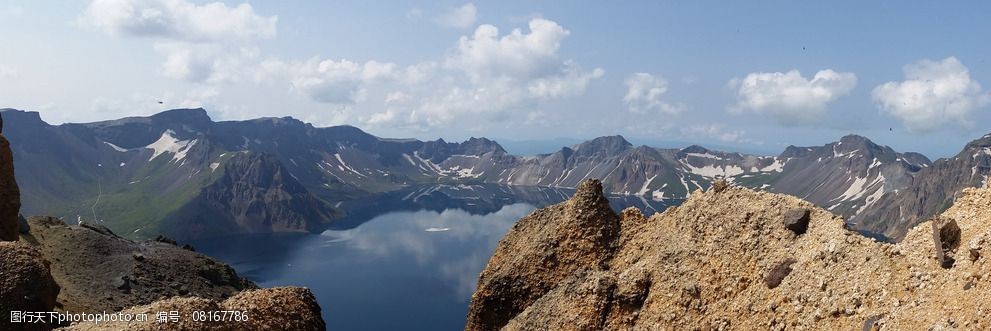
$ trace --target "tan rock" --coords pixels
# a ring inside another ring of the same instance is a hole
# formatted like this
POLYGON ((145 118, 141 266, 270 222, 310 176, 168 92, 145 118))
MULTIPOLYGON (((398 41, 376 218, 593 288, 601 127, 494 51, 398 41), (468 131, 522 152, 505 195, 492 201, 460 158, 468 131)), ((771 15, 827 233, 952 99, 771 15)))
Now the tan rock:
POLYGON ((0 242, 0 289, 0 330, 44 330, 51 329, 51 325, 41 324, 11 323, 11 311, 26 312, 45 312, 52 311, 56 304, 56 298, 59 292, 59 287, 51 276, 48 264, 39 252, 27 244, 19 242, 0 242))
POLYGON ((952 256, 966 257, 970 252, 957 252, 962 243, 985 244, 980 238, 991 231, 991 189, 967 189, 942 216, 955 221, 960 233, 951 227, 936 245, 930 223, 915 227, 899 244, 877 243, 845 229, 841 218, 792 196, 757 192, 735 186, 719 191, 698 192, 680 206, 639 222, 636 211, 623 211, 618 238, 608 244, 579 246, 563 241, 590 242, 583 237, 550 235, 568 233, 613 233, 612 222, 579 222, 573 212, 579 210, 596 215, 609 215, 609 208, 586 202, 598 200, 584 191, 581 198, 539 210, 521 220, 505 237, 483 273, 469 312, 467 330, 530 329, 632 329, 636 330, 751 329, 759 330, 822 329, 850 330, 877 327, 885 330, 980 329, 991 328, 983 314, 991 310, 990 264, 984 259, 959 258, 946 270, 936 260, 937 247, 952 256), (796 209, 808 209, 808 230, 799 236, 781 224, 784 212, 796 209), (574 258, 567 264, 544 264, 534 257, 568 255, 560 247, 583 248, 584 258, 574 258), (790 269, 772 289, 765 282, 767 274, 776 269, 790 269), (558 239, 555 245, 546 245, 548 236, 558 239), (785 260, 788 268, 778 268, 785 260))
POLYGON ((222 302, 194 297, 174 298, 157 301, 147 305, 130 308, 122 311, 127 314, 144 314, 149 317, 147 321, 122 321, 98 323, 90 322, 77 323, 59 330, 93 331, 114 330, 213 330, 221 331, 234 330, 324 330, 325 324, 320 314, 320 308, 311 292, 306 288, 282 287, 266 289, 245 291, 222 302), (177 321, 159 322, 156 317, 159 312, 173 312, 178 312, 179 317, 177 321), (205 318, 201 312, 225 312, 238 312, 216 315, 225 320, 219 321, 197 321, 205 318))

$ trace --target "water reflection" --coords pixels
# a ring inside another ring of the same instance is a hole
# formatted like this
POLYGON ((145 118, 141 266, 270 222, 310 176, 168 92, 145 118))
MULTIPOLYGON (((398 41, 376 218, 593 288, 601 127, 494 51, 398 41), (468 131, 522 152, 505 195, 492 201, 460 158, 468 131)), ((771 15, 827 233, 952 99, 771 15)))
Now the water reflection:
POLYGON ((327 239, 322 246, 346 249, 355 252, 352 258, 374 260, 413 259, 424 271, 433 270, 434 276, 449 284, 455 289, 452 299, 466 303, 474 289, 478 274, 487 262, 492 250, 501 238, 516 221, 536 208, 532 204, 518 203, 502 207, 497 211, 484 215, 474 214, 458 209, 449 209, 439 212, 425 210, 412 212, 393 212, 376 217, 357 228, 346 230, 328 230, 321 235, 327 239), (447 229, 444 231, 429 231, 432 229, 447 229))

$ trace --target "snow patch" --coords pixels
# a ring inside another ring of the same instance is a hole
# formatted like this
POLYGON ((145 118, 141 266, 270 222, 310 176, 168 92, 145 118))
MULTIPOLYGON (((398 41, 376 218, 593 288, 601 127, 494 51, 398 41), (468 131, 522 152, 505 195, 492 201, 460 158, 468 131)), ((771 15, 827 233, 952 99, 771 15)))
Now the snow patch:
POLYGON ((723 166, 722 168, 712 165, 707 165, 703 167, 696 167, 686 163, 686 165, 690 173, 707 177, 713 177, 720 176, 729 177, 739 175, 745 172, 741 167, 735 165, 723 166))
MULTIPOLYGON (((648 187, 651 182, 657 177, 657 173, 655 175, 646 180, 641 188, 641 189, 635 194, 639 196, 645 196, 648 191, 648 187)), ((662 192, 662 196, 663 198, 663 194, 662 192)))
POLYGON ((784 165, 787 160, 784 162, 776 158, 775 158, 773 163, 765 167, 760 169, 761 172, 782 172, 783 170, 784 165))
POLYGON ((215 162, 210 164, 211 172, 211 173, 216 171, 215 170, 219 167, 220 163, 219 162, 215 162))
POLYGON ((109 142, 105 142, 103 143, 109 146, 116 151, 121 152, 127 152, 130 150, 122 148, 116 145, 109 142))
POLYGON ((707 153, 688 153, 685 155, 690 156, 692 156, 702 158, 706 158, 718 160, 722 160, 722 158, 716 155, 711 154, 707 153))
POLYGON ((174 135, 176 134, 171 130, 166 130, 158 140, 145 147, 147 149, 151 149, 154 151, 152 156, 149 159, 150 162, 160 155, 167 153, 175 154, 169 162, 181 161, 185 159, 188 151, 197 143, 197 139, 187 140, 178 140, 174 135))
POLYGON ((354 173, 362 177, 366 177, 365 175, 359 172, 351 167, 346 163, 344 161, 338 152, 334 154, 336 160, 342 165, 337 167, 343 172, 345 168, 349 171, 354 173), (343 168, 340 167, 343 166, 343 168))

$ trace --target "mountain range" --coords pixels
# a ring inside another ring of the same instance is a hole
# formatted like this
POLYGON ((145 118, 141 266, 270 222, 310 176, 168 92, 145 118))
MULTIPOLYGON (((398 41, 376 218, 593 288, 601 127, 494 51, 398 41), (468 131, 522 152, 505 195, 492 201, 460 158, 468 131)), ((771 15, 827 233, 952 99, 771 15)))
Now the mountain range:
POLYGON ((946 208, 961 189, 985 184, 991 166, 991 134, 969 144, 954 158, 931 161, 919 153, 901 153, 853 134, 823 146, 803 147, 789 146, 778 156, 761 156, 711 150, 698 145, 669 149, 633 145, 620 136, 600 137, 547 154, 524 156, 512 155, 494 141, 482 137, 456 142, 379 138, 352 126, 317 127, 289 117, 214 122, 203 109, 176 109, 149 116, 90 123, 53 125, 43 122, 39 113, 4 108, 0 113, 7 122, 5 133, 12 144, 24 215, 54 215, 70 220, 98 220, 117 233, 140 239, 165 234, 182 239, 258 232, 318 232, 347 213, 346 203, 426 184, 481 184, 573 188, 586 178, 600 178, 607 192, 656 200, 681 201, 720 177, 735 185, 798 196, 844 217, 853 229, 897 240, 912 226, 946 208))

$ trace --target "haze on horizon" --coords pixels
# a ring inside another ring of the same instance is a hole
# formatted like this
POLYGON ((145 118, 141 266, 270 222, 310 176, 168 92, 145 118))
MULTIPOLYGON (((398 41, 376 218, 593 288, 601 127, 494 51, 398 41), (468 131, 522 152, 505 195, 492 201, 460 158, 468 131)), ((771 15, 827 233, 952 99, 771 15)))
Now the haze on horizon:
POLYGON ((39 111, 49 123, 86 122, 152 114, 172 108, 204 107, 216 121, 289 115, 318 126, 349 124, 380 136, 459 140, 472 135, 515 140, 583 139, 620 133, 635 143, 684 142, 775 152, 788 145, 820 145, 852 132, 902 151, 919 151, 933 158, 956 154, 965 143, 991 131, 988 55, 991 48, 985 40, 991 26, 984 18, 991 4, 926 2, 870 3, 847 1, 830 3, 642 2, 572 4, 564 2, 404 2, 400 3, 146 0, 102 0, 61 3, 17 0, 0 3, 0 107, 39 111))

